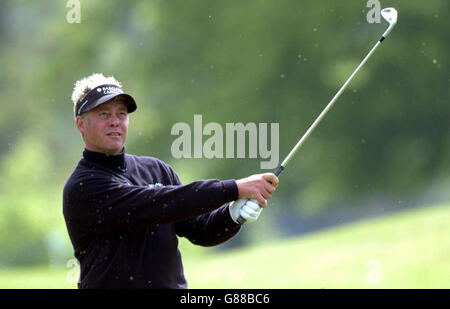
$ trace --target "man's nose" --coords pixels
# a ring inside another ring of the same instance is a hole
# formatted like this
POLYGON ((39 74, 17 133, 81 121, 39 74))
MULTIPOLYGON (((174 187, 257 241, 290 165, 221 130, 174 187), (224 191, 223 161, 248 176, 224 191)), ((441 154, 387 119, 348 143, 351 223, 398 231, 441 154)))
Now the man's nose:
POLYGON ((110 120, 110 125, 114 126, 118 126, 120 123, 120 118, 116 115, 113 114, 113 116, 112 114, 109 120, 110 120))

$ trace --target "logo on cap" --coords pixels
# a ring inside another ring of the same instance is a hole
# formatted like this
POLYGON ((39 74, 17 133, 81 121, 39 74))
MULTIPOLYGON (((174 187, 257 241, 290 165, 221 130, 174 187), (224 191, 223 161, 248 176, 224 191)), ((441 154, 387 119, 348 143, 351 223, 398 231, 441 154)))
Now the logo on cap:
POLYGON ((122 93, 121 89, 115 86, 104 86, 103 88, 102 86, 103 94, 106 95, 111 94, 122 93))

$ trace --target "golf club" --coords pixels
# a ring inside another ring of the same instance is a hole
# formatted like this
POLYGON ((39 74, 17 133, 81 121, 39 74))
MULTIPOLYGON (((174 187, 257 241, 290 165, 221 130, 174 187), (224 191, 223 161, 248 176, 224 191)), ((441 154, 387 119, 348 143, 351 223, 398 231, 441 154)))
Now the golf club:
MULTIPOLYGON (((384 41, 384 40, 391 31, 395 25, 397 21, 397 11, 393 8, 386 8, 381 11, 382 16, 389 24, 389 26, 374 46, 350 76, 325 108, 297 143, 287 156, 277 168, 274 173, 275 175, 279 176, 284 169, 295 154, 298 151, 305 141, 331 108, 335 102, 337 100, 351 80, 374 52, 380 43, 384 41)), ((246 219, 241 216, 236 220, 241 224, 246 223, 246 219)))

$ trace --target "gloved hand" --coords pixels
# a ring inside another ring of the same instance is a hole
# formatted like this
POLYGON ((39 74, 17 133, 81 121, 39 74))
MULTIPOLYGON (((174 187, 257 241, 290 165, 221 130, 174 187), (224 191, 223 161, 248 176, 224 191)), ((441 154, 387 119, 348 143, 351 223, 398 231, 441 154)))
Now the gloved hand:
POLYGON ((239 199, 239 200, 231 202, 229 206, 230 215, 235 223, 240 223, 236 220, 241 216, 246 219, 246 223, 250 223, 256 221, 261 213, 262 209, 259 205, 257 200, 253 199, 250 200, 246 199, 239 199))

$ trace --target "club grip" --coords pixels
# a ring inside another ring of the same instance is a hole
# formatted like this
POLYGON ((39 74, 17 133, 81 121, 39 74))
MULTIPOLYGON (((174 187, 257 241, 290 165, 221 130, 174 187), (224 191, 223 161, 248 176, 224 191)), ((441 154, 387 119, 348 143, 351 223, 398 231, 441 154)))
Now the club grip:
POLYGON ((274 174, 278 177, 284 169, 284 168, 281 164, 274 172, 274 174))
MULTIPOLYGON (((279 166, 278 166, 276 170, 275 169, 274 174, 278 177, 284 169, 285 168, 281 165, 279 166)), ((238 223, 242 225, 243 224, 246 222, 246 219, 241 216, 239 216, 237 220, 238 223)))

